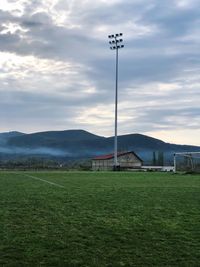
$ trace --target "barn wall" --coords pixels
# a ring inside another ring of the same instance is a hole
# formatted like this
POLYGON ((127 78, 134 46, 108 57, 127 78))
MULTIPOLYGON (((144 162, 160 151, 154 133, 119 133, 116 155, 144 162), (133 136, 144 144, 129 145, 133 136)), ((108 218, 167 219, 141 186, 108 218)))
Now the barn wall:
MULTIPOLYGON (((129 153, 118 157, 118 161, 121 167, 124 168, 140 168, 142 165, 141 161, 139 160, 138 159, 133 153, 129 153)), ((100 170, 98 171, 105 170, 112 170, 113 168, 114 159, 112 158, 113 159, 103 160, 92 160, 92 170, 100 170)))
POLYGON ((137 157, 132 153, 131 153, 118 157, 118 161, 121 167, 141 167, 142 165, 141 161, 139 161, 137 157))
POLYGON ((92 169, 95 170, 112 170, 113 168, 113 159, 108 159, 110 160, 93 160, 92 163, 92 169))

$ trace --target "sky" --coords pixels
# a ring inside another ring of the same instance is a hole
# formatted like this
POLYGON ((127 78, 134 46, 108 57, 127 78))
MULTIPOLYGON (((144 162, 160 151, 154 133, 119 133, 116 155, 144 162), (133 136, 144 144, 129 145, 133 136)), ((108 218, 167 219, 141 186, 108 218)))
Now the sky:
POLYGON ((118 134, 140 133, 161 139, 167 142, 182 144, 200 145, 200 48, 200 0, 195 0, 21 0, 0 0, 0 132, 17 131, 28 133, 53 130, 83 129, 102 136, 114 136, 115 63, 115 51, 109 50, 108 35, 123 32, 124 48, 119 50, 119 75, 118 134))

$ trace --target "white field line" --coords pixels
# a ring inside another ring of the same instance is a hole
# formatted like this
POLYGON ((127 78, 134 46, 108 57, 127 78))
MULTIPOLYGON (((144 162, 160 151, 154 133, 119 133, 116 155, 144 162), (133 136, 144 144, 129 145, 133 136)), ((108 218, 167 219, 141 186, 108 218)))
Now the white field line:
POLYGON ((51 182, 47 180, 36 177, 31 175, 25 174, 23 174, 24 176, 37 180, 47 183, 51 185, 56 186, 61 188, 65 188, 65 187, 59 184, 51 182))

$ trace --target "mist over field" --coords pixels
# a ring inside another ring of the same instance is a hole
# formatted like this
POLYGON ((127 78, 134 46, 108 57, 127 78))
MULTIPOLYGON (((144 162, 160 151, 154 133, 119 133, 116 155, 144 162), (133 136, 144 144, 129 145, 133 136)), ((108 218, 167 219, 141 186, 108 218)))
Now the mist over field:
POLYGON ((66 151, 62 151, 58 149, 48 148, 43 147, 39 148, 30 148, 10 147, 4 147, 0 146, 0 153, 7 154, 12 154, 30 155, 46 155, 60 157, 69 156, 67 157, 73 156, 72 154, 66 151))

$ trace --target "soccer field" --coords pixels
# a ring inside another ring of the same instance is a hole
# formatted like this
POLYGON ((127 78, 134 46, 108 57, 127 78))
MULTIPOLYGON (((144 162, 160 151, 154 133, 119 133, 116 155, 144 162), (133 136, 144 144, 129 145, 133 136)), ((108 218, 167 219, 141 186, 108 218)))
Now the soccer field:
POLYGON ((132 173, 118 172, 114 173, 72 172, 0 172, 0 266, 74 266, 87 267, 150 266, 170 267, 174 266, 189 267, 200 266, 200 175, 184 175, 161 173, 132 173))

